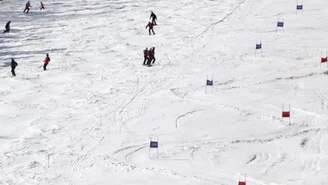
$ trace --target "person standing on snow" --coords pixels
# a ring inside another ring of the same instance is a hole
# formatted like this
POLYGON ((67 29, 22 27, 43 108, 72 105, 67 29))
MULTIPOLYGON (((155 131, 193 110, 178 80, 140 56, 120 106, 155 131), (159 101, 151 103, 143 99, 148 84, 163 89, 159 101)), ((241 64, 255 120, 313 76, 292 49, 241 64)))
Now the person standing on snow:
POLYGON ((155 47, 154 47, 150 49, 152 50, 150 51, 152 54, 152 61, 151 61, 153 65, 156 59, 155 58, 155 47))
POLYGON ((155 34, 155 33, 153 29, 153 24, 150 22, 149 22, 146 27, 146 28, 149 27, 149 35, 151 35, 151 30, 153 33, 154 36, 155 34))
POLYGON ((30 5, 30 1, 29 0, 26 4, 26 6, 23 12, 28 11, 25 13, 28 13, 30 9, 30 7, 33 7, 30 5))
POLYGON ((146 63, 148 60, 147 51, 148 53, 148 49, 147 47, 144 51, 143 49, 144 57, 143 65, 146 65, 146 63))
POLYGON ((149 68, 151 66, 151 62, 153 59, 153 53, 151 49, 147 51, 148 60, 147 65, 149 68))
POLYGON ((40 3, 40 10, 45 9, 44 6, 44 5, 41 1, 40 3))
POLYGON ((156 14, 155 14, 152 12, 151 11, 150 18, 151 20, 153 25, 157 25, 156 22, 157 17, 156 14))
POLYGON ((45 71, 48 64, 50 61, 50 59, 49 54, 46 54, 46 59, 45 57, 44 62, 43 68, 45 71))
POLYGON ((5 31, 2 33, 9 33, 10 29, 10 25, 11 21, 8 21, 5 26, 5 31))
POLYGON ((14 59, 12 59, 11 62, 11 72, 13 76, 16 76, 15 69, 17 65, 18 65, 14 59))

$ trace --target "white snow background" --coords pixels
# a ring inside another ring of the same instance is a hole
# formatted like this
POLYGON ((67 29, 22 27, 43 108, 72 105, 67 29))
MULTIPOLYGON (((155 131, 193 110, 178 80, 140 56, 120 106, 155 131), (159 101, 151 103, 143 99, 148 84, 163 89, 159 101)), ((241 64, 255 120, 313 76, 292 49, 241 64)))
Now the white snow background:
POLYGON ((31 1, 32 8, 29 14, 23 13, 26 0, 1 0, 0 5, 0 24, 3 29, 7 21, 11 20, 11 32, 7 34, 0 33, 0 185, 119 185, 235 185, 247 175, 247 185, 322 185, 328 183, 328 139, 327 135, 328 113, 328 97, 327 64, 320 64, 320 57, 326 55, 328 40, 328 2, 324 0, 303 0, 304 10, 296 12, 296 0, 290 0, 89 0, 44 0, 45 10, 39 11, 39 1, 31 1), (143 66, 143 50, 147 47, 156 47, 156 61, 153 67, 143 66), (151 10, 158 15, 158 26, 153 27, 157 35, 149 35, 146 27, 151 10), (155 149, 149 150, 150 137, 159 140, 158 160, 155 149), (10 58, 17 60, 16 77, 12 77, 10 71, 10 58), (42 64, 47 52, 51 59, 47 71, 43 71, 42 64), (282 109, 287 110, 291 105, 291 120, 281 118, 282 109), (214 80, 214 86, 205 88, 206 77, 214 80), (277 30, 276 25, 278 19, 285 22, 285 28, 277 30), (255 53, 255 43, 263 44, 263 49, 255 53))

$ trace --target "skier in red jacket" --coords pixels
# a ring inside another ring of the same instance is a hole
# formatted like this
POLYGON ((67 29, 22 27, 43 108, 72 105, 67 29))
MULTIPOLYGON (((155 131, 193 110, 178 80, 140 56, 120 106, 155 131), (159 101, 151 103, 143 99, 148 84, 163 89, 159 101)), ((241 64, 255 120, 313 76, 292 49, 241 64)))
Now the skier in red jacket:
POLYGON ((149 22, 146 27, 146 28, 149 27, 149 35, 151 35, 151 30, 153 33, 154 36, 155 34, 155 33, 153 29, 153 24, 150 22, 149 22))
POLYGON ((30 9, 30 7, 33 7, 30 5, 30 1, 29 0, 26 4, 26 7, 23 12, 28 11, 25 13, 28 13, 30 9))
POLYGON ((40 3, 40 10, 45 9, 44 6, 44 5, 41 1, 40 3))
POLYGON ((48 64, 50 61, 50 59, 49 54, 47 54, 45 59, 44 62, 43 68, 45 71, 48 64))
POLYGON ((148 60, 147 65, 148 67, 151 66, 151 63, 154 58, 154 54, 153 56, 154 52, 153 54, 152 49, 148 50, 147 51, 148 60))
POLYGON ((148 49, 147 47, 144 51, 143 49, 144 56, 144 60, 143 65, 146 65, 146 63, 148 60, 148 49))

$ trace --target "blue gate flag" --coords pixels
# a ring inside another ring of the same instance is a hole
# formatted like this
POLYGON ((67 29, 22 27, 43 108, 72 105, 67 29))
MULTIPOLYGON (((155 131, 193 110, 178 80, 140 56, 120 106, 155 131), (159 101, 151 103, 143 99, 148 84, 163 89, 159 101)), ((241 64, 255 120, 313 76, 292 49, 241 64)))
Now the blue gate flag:
POLYGON ((297 5, 296 9, 297 7, 297 10, 303 10, 303 5, 297 5))
POLYGON ((277 27, 284 27, 284 22, 277 22, 277 27))
POLYGON ((212 80, 207 80, 206 83, 206 85, 211 86, 213 86, 213 80, 211 81, 212 80))
POLYGON ((151 141, 150 144, 150 148, 158 148, 158 142, 156 141, 151 141))
POLYGON ((256 44, 256 49, 261 49, 262 48, 262 44, 256 44))

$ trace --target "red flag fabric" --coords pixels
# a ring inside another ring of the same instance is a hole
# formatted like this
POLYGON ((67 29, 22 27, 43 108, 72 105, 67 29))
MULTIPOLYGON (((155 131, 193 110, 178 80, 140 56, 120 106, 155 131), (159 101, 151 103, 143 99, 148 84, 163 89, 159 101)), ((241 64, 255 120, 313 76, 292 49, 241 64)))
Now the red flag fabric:
POLYGON ((238 185, 246 185, 246 182, 243 182, 239 181, 238 185))
POLYGON ((326 56, 325 58, 321 58, 321 63, 324 63, 328 61, 326 56))
POLYGON ((290 117, 290 111, 284 111, 282 112, 282 116, 283 118, 288 117, 286 118, 290 117))

